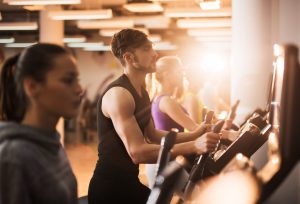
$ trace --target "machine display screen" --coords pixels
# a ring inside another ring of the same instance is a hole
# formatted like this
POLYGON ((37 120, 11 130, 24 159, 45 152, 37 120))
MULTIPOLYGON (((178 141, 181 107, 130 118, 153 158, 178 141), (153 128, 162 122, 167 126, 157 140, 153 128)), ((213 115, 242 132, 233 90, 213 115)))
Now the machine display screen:
MULTIPOLYGON (((277 129, 279 128, 280 118, 280 107, 282 95, 283 80, 284 72, 284 59, 282 55, 277 55, 274 62, 274 68, 272 86, 272 95, 271 104, 270 117, 270 121, 273 127, 273 128, 277 129)), ((273 48, 276 49, 276 48, 277 47, 273 48)), ((277 48, 280 49, 280 47, 277 48)))
POLYGON ((296 141, 299 141, 298 133, 299 129, 299 123, 297 118, 299 115, 299 105, 300 99, 299 84, 299 78, 300 74, 298 56, 298 47, 290 45, 281 46, 275 45, 274 48, 274 68, 273 79, 272 96, 270 114, 270 122, 272 126, 272 130, 278 139, 280 150, 281 157, 282 157, 286 160, 296 160, 297 156, 300 152, 296 141))

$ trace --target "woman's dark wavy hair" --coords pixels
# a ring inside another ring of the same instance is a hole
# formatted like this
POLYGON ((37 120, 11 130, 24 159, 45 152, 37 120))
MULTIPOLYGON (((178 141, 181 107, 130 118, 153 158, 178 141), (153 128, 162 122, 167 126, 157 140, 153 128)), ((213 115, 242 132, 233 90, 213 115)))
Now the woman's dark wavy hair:
POLYGON ((114 35, 111 42, 111 48, 114 55, 121 63, 124 67, 125 66, 125 62, 123 58, 123 54, 128 51, 132 51, 132 50, 141 46, 145 43, 149 41, 146 34, 138 30, 132 29, 123 29, 114 35))
POLYGON ((40 43, 31 46, 25 49, 20 53, 12 57, 7 59, 4 63, 1 70, 0 77, 0 120, 20 122, 23 118, 28 105, 28 101, 25 95, 23 84, 24 78, 30 77, 39 82, 44 82, 46 74, 53 68, 56 57, 66 54, 70 54, 62 47, 54 44, 40 43))

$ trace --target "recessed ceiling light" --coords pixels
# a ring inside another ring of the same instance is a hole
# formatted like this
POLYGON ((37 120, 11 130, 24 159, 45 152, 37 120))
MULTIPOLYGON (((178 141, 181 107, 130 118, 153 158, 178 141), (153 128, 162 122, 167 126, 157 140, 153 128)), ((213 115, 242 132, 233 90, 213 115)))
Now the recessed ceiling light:
POLYGON ((154 47, 154 49, 159 51, 170 50, 176 50, 177 48, 177 46, 167 41, 162 41, 160 42, 154 43, 153 49, 154 47))
POLYGON ((70 43, 66 44, 69 46, 67 47, 78 48, 83 48, 92 47, 96 47, 103 46, 103 42, 83 42, 81 43, 70 43))
MULTIPOLYGON (((122 29, 100 29, 99 34, 102 36, 107 37, 111 37, 116 33, 120 31, 122 29)), ((148 29, 144 28, 134 28, 132 29, 138 30, 146 34, 147 36, 149 33, 148 29)))
POLYGON ((197 0, 196 1, 203 10, 211 10, 220 9, 221 4, 220 0, 200 0, 202 1, 197 0))
POLYGON ((84 36, 79 35, 75 36, 75 35, 73 36, 66 36, 63 38, 63 42, 66 43, 81 43, 86 41, 86 37, 84 36))
POLYGON ((177 26, 180 28, 204 28, 223 27, 231 27, 231 19, 229 18, 208 18, 204 19, 178 19, 177 22, 177 26))
POLYGON ((225 8, 217 10, 202 10, 199 8, 167 8, 166 10, 165 8, 164 14, 166 17, 175 18, 179 18, 198 17, 229 17, 233 14, 232 13, 230 8, 225 8))
POLYGON ((22 7, 25 9, 31 11, 38 11, 45 10, 45 6, 43 5, 27 5, 22 7))
POLYGON ((190 36, 204 36, 202 37, 209 36, 231 36, 232 33, 231 28, 227 27, 229 28, 211 28, 203 29, 205 28, 199 29, 189 29, 187 30, 187 34, 190 36))
POLYGON ((111 51, 111 46, 107 45, 101 45, 103 46, 93 47, 85 47, 84 50, 87 51, 111 51))
POLYGON ((196 40, 200 42, 231 42, 231 37, 229 36, 204 36, 206 37, 201 36, 200 37, 196 37, 196 40))
POLYGON ((54 20, 73 20, 98 19, 107 19, 112 18, 112 10, 110 9, 101 9, 97 10, 73 10, 55 11, 49 11, 49 17, 54 20))
POLYGON ((161 41, 161 35, 157 34, 152 34, 148 35, 148 38, 151 42, 156 43, 161 41))
POLYGON ((13 43, 5 44, 5 47, 12 48, 25 48, 33 45, 37 43, 38 42, 33 42, 35 43, 13 43))
POLYGON ((123 7, 129 11, 131 12, 138 13, 148 13, 163 12, 163 7, 158 3, 153 3, 150 2, 146 3, 129 3, 124 5, 123 7))
POLYGON ((0 42, 1 44, 6 43, 11 43, 15 42, 15 39, 13 37, 9 37, 7 38, 0 38, 0 42))
POLYGON ((67 4, 80 4, 81 2, 81 0, 4 0, 4 3, 6 3, 10 5, 50 5, 67 4))
POLYGON ((77 24, 78 28, 83 29, 93 29, 110 28, 133 28, 134 26, 134 21, 132 20, 123 20, 119 19, 117 20, 111 19, 113 20, 103 20, 85 21, 78 21, 77 24))
POLYGON ((7 23, 5 22, 1 22, 0 25, 0 30, 37 30, 38 28, 38 24, 35 22, 11 22, 7 23))

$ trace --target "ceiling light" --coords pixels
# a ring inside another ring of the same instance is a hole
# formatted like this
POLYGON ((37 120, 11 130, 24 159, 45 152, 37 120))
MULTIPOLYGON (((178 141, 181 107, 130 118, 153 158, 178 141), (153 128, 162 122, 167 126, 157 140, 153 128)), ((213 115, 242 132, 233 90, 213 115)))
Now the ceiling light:
POLYGON ((132 20, 123 20, 120 19, 116 20, 101 20, 95 21, 78 21, 77 24, 78 28, 83 29, 93 29, 110 28, 133 28, 134 26, 134 21, 132 20))
POLYGON ((231 36, 232 33, 230 28, 217 28, 213 29, 189 29, 187 30, 187 34, 190 36, 231 36))
POLYGON ((164 15, 167 17, 173 18, 196 17, 229 17, 233 14, 232 13, 230 8, 225 8, 217 10, 202 10, 199 8, 167 8, 166 10, 165 8, 164 15))
POLYGON ((169 28, 169 27, 171 20, 171 19, 162 15, 157 15, 155 16, 139 16, 130 18, 128 19, 132 19, 134 22, 135 26, 143 26, 149 29, 164 29, 169 28))
POLYGON ((221 2, 219 1, 221 0, 205 0, 207 1, 201 0, 203 1, 195 1, 200 5, 201 9, 205 10, 209 10, 220 9, 221 2))
POLYGON ((38 42, 33 42, 35 43, 14 43, 6 44, 5 47, 12 48, 23 48, 31 46, 37 43, 38 42))
POLYGON ((1 21, 0 26, 0 30, 9 30, 7 31, 12 30, 37 30, 38 28, 38 24, 35 22, 16 22, 2 23, 1 21))
POLYGON ((100 35, 104 37, 111 37, 116 33, 120 31, 122 29, 101 29, 99 32, 100 35))
POLYGON ((173 2, 171 1, 175 2, 185 1, 187 0, 150 0, 148 1, 157 2, 173 2))
POLYGON ((45 10, 45 6, 43 5, 26 5, 28 6, 23 6, 24 9, 31 11, 38 11, 45 10))
POLYGON ((86 51, 111 51, 111 46, 107 45, 101 45, 103 46, 95 47, 87 47, 83 49, 86 51))
POLYGON ((120 31, 122 29, 101 29, 99 32, 100 35, 104 37, 111 37, 116 33, 120 31))
POLYGON ((6 3, 10 5, 50 5, 67 4, 80 4, 81 2, 81 0, 4 0, 4 3, 6 3))
POLYGON ((129 3, 124 5, 123 7, 129 11, 131 12, 138 13, 150 13, 159 12, 163 12, 163 7, 158 3, 153 3, 149 2, 147 3, 129 3))
POLYGON ((160 42, 154 43, 154 46, 153 46, 155 50, 160 51, 175 50, 177 49, 177 46, 170 43, 170 42, 164 41, 166 42, 160 42))
MULTIPOLYGON (((116 33, 122 30, 120 29, 101 29, 99 32, 100 35, 104 37, 111 37, 116 33)), ((134 28, 132 29, 138 30, 146 34, 147 36, 149 33, 148 29, 144 28, 134 28)))
POLYGON ((15 42, 15 39, 12 37, 8 37, 10 38, 0 38, 0 42, 1 44, 6 43, 11 43, 15 42))
POLYGON ((227 36, 223 36, 217 37, 215 36, 211 37, 205 36, 207 37, 196 37, 196 40, 200 42, 229 42, 231 41, 231 37, 227 36))
POLYGON ((55 11, 50 11, 49 13, 49 17, 54 20, 75 20, 94 19, 105 19, 112 18, 112 10, 110 9, 101 9, 99 10, 73 10, 55 11))
POLYGON ((66 36, 63 38, 63 42, 66 43, 81 43, 86 41, 86 37, 84 36, 66 36))
POLYGON ((220 51, 220 49, 225 49, 227 50, 231 48, 231 42, 220 41, 218 42, 207 41, 207 42, 202 41, 198 41, 199 43, 199 44, 198 48, 209 49, 216 50, 220 51))
POLYGON ((171 19, 162 15, 152 15, 150 16, 138 16, 114 17, 113 19, 103 20, 93 20, 79 21, 77 22, 77 26, 82 29, 106 29, 104 28, 111 29, 133 28, 135 27, 139 28, 156 29, 168 29, 171 22, 171 19))
POLYGON ((148 38, 151 42, 156 43, 161 41, 161 36, 158 34, 152 34, 148 35, 148 38))
POLYGON ((231 19, 227 18, 221 18, 219 19, 216 18, 212 19, 178 19, 177 22, 177 26, 180 28, 202 28, 223 27, 231 27, 231 19))
POLYGON ((78 48, 83 48, 92 47, 96 47, 103 46, 103 42, 83 42, 81 43, 70 43, 66 44, 69 46, 67 47, 78 48))

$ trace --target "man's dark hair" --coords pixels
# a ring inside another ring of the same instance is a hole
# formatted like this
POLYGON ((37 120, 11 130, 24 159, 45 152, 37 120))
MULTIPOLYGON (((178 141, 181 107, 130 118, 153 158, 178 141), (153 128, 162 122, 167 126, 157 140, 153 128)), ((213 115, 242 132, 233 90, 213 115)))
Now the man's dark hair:
POLYGON ((147 35, 142 32, 138 30, 132 29, 123 29, 114 35, 111 42, 111 48, 113 53, 116 58, 118 58, 122 65, 125 66, 125 62, 123 58, 123 54, 128 51, 132 51, 137 48, 141 46, 145 43, 149 41, 147 38, 147 35))

